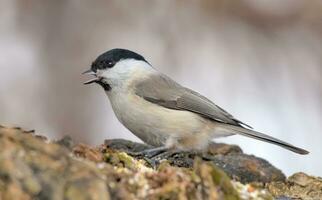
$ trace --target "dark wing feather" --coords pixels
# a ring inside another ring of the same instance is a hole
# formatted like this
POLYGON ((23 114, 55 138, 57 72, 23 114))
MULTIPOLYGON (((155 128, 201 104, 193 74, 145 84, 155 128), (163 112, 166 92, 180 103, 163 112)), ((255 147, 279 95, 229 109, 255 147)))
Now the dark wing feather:
POLYGON ((156 74, 145 80, 141 82, 136 85, 136 94, 141 97, 151 102, 170 109, 185 110, 193 112, 198 114, 204 117, 212 119, 223 123, 240 126, 241 124, 251 127, 234 118, 234 117, 223 109, 216 105, 205 97, 194 91, 187 88, 183 87, 166 76, 160 74, 156 74))

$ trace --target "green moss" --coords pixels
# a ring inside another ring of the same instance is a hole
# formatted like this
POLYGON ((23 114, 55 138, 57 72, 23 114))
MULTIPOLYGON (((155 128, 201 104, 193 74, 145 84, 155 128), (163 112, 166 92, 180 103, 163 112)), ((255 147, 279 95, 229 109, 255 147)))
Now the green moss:
POLYGON ((232 185, 230 180, 228 176, 221 170, 213 165, 213 169, 211 172, 212 179, 216 185, 220 186, 225 195, 225 199, 230 200, 236 200, 240 199, 238 194, 237 192, 232 185))
POLYGON ((159 165, 157 169, 157 171, 161 171, 166 169, 166 168, 170 167, 170 163, 166 160, 165 160, 163 161, 159 164, 159 165))
POLYGON ((123 167, 134 170, 138 170, 144 168, 146 168, 143 160, 137 160, 130 156, 124 152, 119 152, 115 151, 113 152, 112 151, 104 153, 104 161, 115 166, 119 167, 123 167))
POLYGON ((237 191, 235 189, 231 183, 231 181, 229 177, 220 169, 213 164, 208 162, 202 162, 200 158, 196 158, 194 168, 196 172, 200 177, 204 181, 208 181, 210 175, 210 181, 212 181, 215 186, 220 188, 223 193, 224 199, 227 200, 239 200, 240 198, 237 191))

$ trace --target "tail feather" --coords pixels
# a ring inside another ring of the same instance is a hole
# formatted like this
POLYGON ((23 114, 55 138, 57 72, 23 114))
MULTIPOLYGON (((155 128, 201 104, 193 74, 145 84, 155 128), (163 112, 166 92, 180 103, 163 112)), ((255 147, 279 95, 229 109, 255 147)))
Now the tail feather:
POLYGON ((224 127, 225 129, 229 129, 230 130, 234 133, 248 137, 256 139, 263 141, 280 146, 293 152, 304 155, 309 153, 307 150, 297 147, 283 141, 270 136, 259 132, 248 129, 241 127, 230 125, 225 124, 224 127))

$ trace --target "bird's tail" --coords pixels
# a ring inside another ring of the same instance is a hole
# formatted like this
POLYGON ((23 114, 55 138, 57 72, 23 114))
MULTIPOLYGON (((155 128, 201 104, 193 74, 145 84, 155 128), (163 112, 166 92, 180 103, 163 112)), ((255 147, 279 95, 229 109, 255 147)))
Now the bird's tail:
POLYGON ((309 153, 307 150, 294 146, 283 141, 267 135, 259 132, 248 129, 242 127, 234 126, 235 125, 222 124, 222 128, 226 129, 228 132, 228 130, 236 134, 242 135, 248 137, 263 141, 277 145, 294 152, 300 154, 304 155, 309 153))

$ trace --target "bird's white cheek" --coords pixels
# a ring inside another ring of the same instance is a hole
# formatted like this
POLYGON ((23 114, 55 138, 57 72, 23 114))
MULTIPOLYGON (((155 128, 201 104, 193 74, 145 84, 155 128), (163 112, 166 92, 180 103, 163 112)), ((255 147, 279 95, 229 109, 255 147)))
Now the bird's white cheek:
POLYGON ((103 82, 107 83, 108 84, 113 84, 117 82, 118 78, 116 74, 110 69, 106 69, 108 70, 101 70, 97 71, 97 75, 99 78, 103 78, 103 82))
POLYGON ((107 70, 97 70, 97 76, 103 78, 109 78, 109 71, 107 70))

